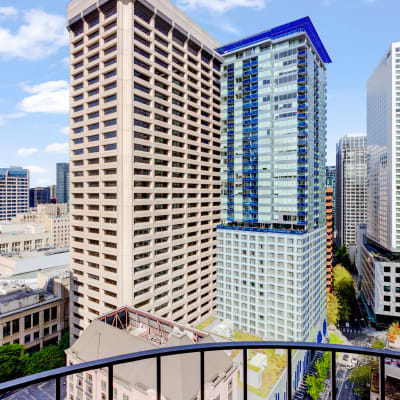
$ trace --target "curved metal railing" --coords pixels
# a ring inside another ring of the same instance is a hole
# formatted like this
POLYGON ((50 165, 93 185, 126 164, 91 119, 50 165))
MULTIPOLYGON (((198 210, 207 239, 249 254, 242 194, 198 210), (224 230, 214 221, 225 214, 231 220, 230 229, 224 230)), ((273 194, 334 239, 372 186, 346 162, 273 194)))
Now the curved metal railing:
MULTIPOLYGON (((230 350, 243 350, 243 389, 243 399, 247 400, 247 350, 256 349, 287 349, 287 362, 286 369, 288 378, 292 376, 292 350, 303 350, 330 352, 331 368, 330 378, 331 382, 331 399, 336 399, 336 353, 349 353, 365 355, 379 358, 379 394, 381 400, 385 400, 385 359, 400 359, 400 352, 387 349, 376 349, 342 345, 308 343, 304 342, 260 341, 251 341, 249 342, 227 342, 198 344, 183 346, 169 347, 120 355, 74 365, 59 368, 1 383, 0 384, 0 396, 8 392, 43 382, 55 379, 56 383, 55 400, 61 400, 61 378, 78 373, 103 368, 108 368, 108 400, 113 400, 113 378, 114 366, 118 365, 152 358, 156 358, 156 380, 157 400, 161 400, 161 357, 191 353, 200 353, 200 400, 205 400, 204 387, 204 353, 209 351, 230 350)), ((287 399, 292 399, 292 386, 291 379, 287 379, 286 389, 287 399)))

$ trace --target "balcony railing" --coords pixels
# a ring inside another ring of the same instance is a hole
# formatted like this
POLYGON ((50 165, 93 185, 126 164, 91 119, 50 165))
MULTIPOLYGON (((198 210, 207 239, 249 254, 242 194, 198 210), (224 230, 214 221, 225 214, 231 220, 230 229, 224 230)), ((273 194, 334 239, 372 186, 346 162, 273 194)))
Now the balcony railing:
POLYGON ((56 383, 54 396, 55 400, 61 400, 61 378, 75 374, 107 367, 108 372, 107 399, 113 400, 113 383, 115 366, 148 359, 156 359, 156 384, 157 400, 161 400, 162 391, 161 382, 161 357, 194 353, 200 353, 200 400, 205 400, 205 353, 210 351, 233 350, 242 350, 243 380, 243 399, 248 400, 247 374, 248 350, 267 349, 283 349, 287 350, 286 365, 286 376, 291 378, 286 380, 286 399, 292 399, 294 392, 292 385, 292 351, 298 350, 330 352, 330 399, 336 399, 336 353, 349 353, 375 357, 379 358, 379 396, 380 400, 385 400, 385 359, 400 359, 400 352, 384 349, 376 349, 341 345, 309 343, 305 342, 279 342, 251 341, 249 342, 230 342, 195 344, 186 346, 166 347, 121 355, 59 368, 5 382, 0 384, 0 397, 9 392, 54 379, 56 383))

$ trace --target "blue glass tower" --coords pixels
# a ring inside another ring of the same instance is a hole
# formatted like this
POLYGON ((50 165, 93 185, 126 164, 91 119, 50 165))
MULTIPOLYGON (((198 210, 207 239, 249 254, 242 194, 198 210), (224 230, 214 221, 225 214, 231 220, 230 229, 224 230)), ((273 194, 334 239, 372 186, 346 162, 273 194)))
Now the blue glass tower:
POLYGON ((326 156, 326 64, 332 62, 310 19, 307 17, 224 46, 217 50, 224 58, 221 81, 222 157, 221 179, 222 183, 221 214, 222 222, 217 231, 217 313, 220 318, 232 320, 236 328, 247 331, 266 339, 319 341, 325 333, 326 294, 325 160, 326 156))
POLYGON ((56 171, 56 203, 69 203, 69 194, 70 178, 69 163, 57 163, 56 166, 57 170, 56 171))
POLYGON ((32 208, 36 208, 38 204, 46 204, 50 203, 50 187, 38 187, 34 188, 29 189, 29 207, 32 208))

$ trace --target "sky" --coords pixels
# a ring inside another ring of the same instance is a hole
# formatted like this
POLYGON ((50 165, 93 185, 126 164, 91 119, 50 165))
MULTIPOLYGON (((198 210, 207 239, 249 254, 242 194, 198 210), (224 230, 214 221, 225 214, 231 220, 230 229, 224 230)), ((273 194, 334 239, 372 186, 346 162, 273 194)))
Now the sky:
MULTIPOLYGON (((68 36, 65 26, 65 11, 67 0, 0 0, 0 168, 18 164, 31 170, 31 186, 55 184, 55 163, 68 161, 68 36)), ((398 17, 400 13, 400 0, 172 0, 188 15, 222 44, 227 43, 305 16, 310 16, 332 60, 327 67, 328 97, 327 165, 335 165, 335 147, 339 138, 348 133, 366 132, 366 84, 367 80, 391 43, 400 40, 398 17)))

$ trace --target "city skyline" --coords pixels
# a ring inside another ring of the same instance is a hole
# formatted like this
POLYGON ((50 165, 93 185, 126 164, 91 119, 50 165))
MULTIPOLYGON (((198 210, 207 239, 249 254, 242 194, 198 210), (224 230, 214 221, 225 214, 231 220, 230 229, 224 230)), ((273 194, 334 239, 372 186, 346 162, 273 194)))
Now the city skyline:
MULTIPOLYGON (((65 99, 68 94, 68 36, 65 27, 65 7, 67 2, 54 2, 43 0, 37 5, 36 11, 32 11, 32 4, 27 0, 18 1, 18 7, 10 0, 0 6, 0 37, 5 39, 0 47, 0 53, 4 74, 8 79, 0 84, 4 93, 0 98, 2 109, 0 113, 0 131, 3 135, 4 141, 0 154, 5 166, 15 164, 30 168, 32 186, 44 186, 55 182, 56 172, 54 166, 56 162, 68 161, 68 103, 65 99), (34 31, 40 25, 47 27, 33 35, 28 44, 21 40, 20 28, 34 31)), ((377 30, 363 28, 375 23, 390 5, 393 11, 400 6, 394 0, 384 1, 355 0, 349 3, 338 0, 311 0, 298 4, 290 0, 284 2, 258 0, 235 2, 219 1, 213 4, 203 1, 174 0, 176 4, 197 23, 222 44, 251 35, 282 23, 309 15, 325 41, 335 62, 328 72, 328 102, 327 165, 333 165, 335 156, 334 148, 339 138, 348 133, 366 132, 366 82, 380 56, 382 48, 386 48, 390 42, 398 40, 395 21, 395 12, 385 15, 386 23, 377 30), (359 14, 363 25, 355 23, 352 17, 353 13, 359 14), (337 30, 334 26, 334 21, 340 17, 343 29, 337 30), (349 62, 352 56, 358 62, 349 62), (346 40, 351 33, 352 40, 346 40)))

